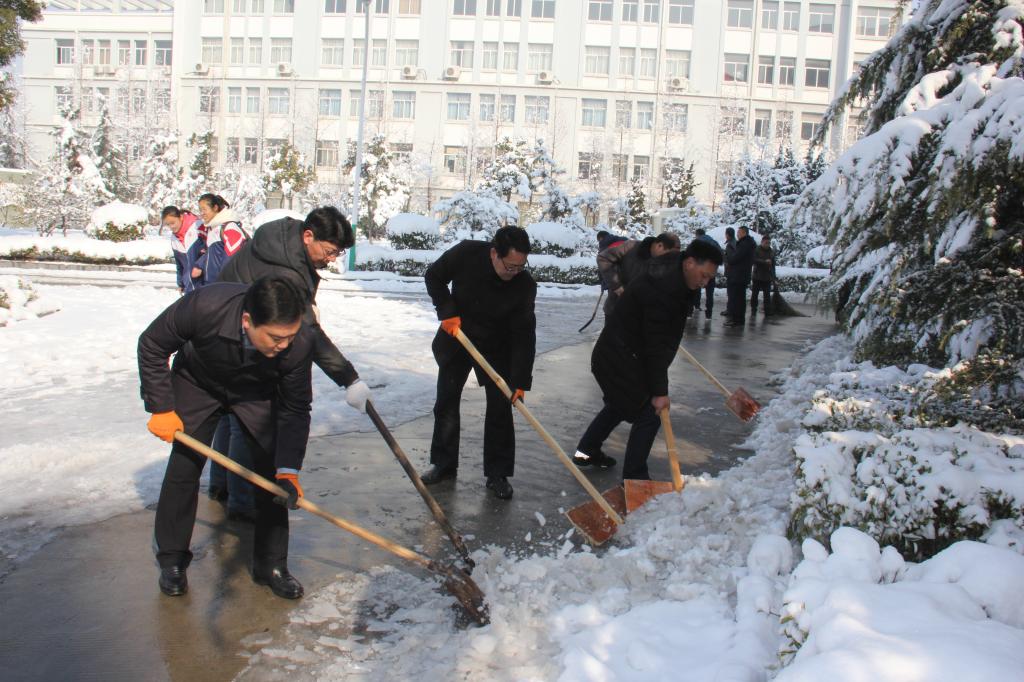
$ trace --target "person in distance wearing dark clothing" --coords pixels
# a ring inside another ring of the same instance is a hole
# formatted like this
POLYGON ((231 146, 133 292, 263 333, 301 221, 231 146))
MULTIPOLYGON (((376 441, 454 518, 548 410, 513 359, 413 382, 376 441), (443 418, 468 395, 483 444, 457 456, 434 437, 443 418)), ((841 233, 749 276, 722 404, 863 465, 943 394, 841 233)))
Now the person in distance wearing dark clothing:
POLYGON ((732 327, 744 325, 745 320, 747 287, 750 283, 756 245, 753 238, 749 236, 748 229, 741 226, 738 231, 738 237, 734 252, 725 259, 728 264, 727 279, 729 319, 724 325, 732 327))
POLYGON ((731 270, 730 259, 735 252, 736 246, 735 230, 731 227, 726 227, 725 234, 726 238, 723 257, 724 265, 724 272, 727 284, 726 289, 727 298, 726 303, 726 309, 720 314, 727 317, 731 315, 733 305, 730 301, 731 295, 731 291, 728 286, 729 278, 731 270))
MULTIPOLYGON (((527 231, 517 227, 503 227, 497 230, 491 242, 467 240, 447 250, 425 272, 425 283, 441 324, 431 346, 438 365, 437 394, 433 411, 435 419, 430 455, 431 469, 422 475, 423 482, 430 485, 456 477, 459 463, 460 405, 462 390, 475 362, 454 336, 460 328, 513 390, 512 402, 522 399, 531 386, 536 342, 536 321, 534 309, 537 285, 526 269, 530 246, 527 231)), ((511 499, 514 490, 508 480, 514 473, 515 443, 511 403, 483 371, 476 367, 477 376, 486 393, 483 461, 487 487, 499 499, 511 499)))
POLYGON ((663 232, 655 236, 650 236, 640 240, 626 240, 601 251, 597 257, 598 273, 602 283, 609 293, 604 305, 605 318, 610 315, 627 285, 642 273, 651 259, 672 251, 679 252, 681 245, 679 237, 672 232, 663 232))
POLYGON ((288 494, 288 498, 276 498, 262 489, 255 490, 256 513, 251 574, 256 584, 268 585, 280 598, 301 598, 304 588, 288 571, 288 515, 284 505, 294 509, 303 492, 298 480, 309 434, 312 393, 311 370, 315 339, 311 329, 303 323, 304 297, 296 287, 283 279, 265 278, 253 284, 215 283, 179 299, 158 316, 141 335, 137 346, 142 395, 146 410, 152 414, 147 426, 154 435, 173 444, 156 509, 155 540, 161 592, 172 597, 187 593, 186 571, 193 557, 189 547, 196 515, 199 482, 206 458, 173 438, 179 430, 208 445, 220 420, 225 414, 234 414, 241 424, 256 474, 275 480, 288 494))
MULTIPOLYGON (((715 281, 714 275, 704 289, 705 297, 704 311, 705 313, 705 319, 711 319, 714 301, 715 281)), ((695 231, 696 238, 707 242, 713 245, 717 248, 722 249, 714 238, 707 234, 703 228, 697 228, 695 231)), ((701 292, 698 291, 695 306, 698 311, 701 307, 701 292)))
POLYGON ((758 305, 758 294, 763 291, 764 307, 764 313, 767 317, 772 315, 771 304, 771 286, 775 278, 775 255, 770 243, 770 237, 766 235, 762 237, 761 244, 755 249, 752 276, 751 309, 751 314, 756 316, 758 305))
POLYGON ((581 466, 609 459, 600 449, 610 433, 623 421, 632 422, 623 465, 623 479, 649 479, 647 460, 660 426, 659 412, 670 407, 667 371, 676 356, 686 322, 697 293, 713 277, 722 261, 721 250, 705 241, 695 239, 683 253, 674 252, 652 259, 647 271, 627 287, 622 298, 601 333, 592 353, 592 371, 602 391, 605 406, 592 421, 578 443, 575 461, 581 466))

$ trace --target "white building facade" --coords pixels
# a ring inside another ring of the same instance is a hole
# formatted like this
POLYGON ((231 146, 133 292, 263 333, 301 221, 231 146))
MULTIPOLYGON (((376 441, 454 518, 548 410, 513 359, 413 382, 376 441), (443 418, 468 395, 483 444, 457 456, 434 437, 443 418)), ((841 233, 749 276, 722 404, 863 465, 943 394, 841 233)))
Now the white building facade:
MULTIPOLYGON (((473 184, 501 137, 545 140, 570 185, 611 197, 627 193, 632 177, 646 177, 652 204, 659 205, 662 171, 670 158, 696 163, 699 198, 712 202, 741 154, 773 154, 778 145, 805 146, 815 133, 828 104, 862 59, 884 44, 898 22, 894 0, 370 0, 370 31, 364 34, 363 0, 51 0, 40 23, 24 25, 23 96, 29 141, 37 159, 52 151, 51 132, 63 102, 80 105, 86 126, 97 117, 100 97, 107 97, 124 131, 129 159, 144 155, 146 137, 158 129, 179 131, 182 160, 190 157, 183 143, 195 132, 215 131, 215 164, 257 174, 267 151, 290 140, 315 164, 322 183, 341 186, 347 146, 357 135, 362 59, 368 57, 367 136, 383 134, 394 151, 410 160, 416 187, 414 209, 473 184)), ((843 144, 842 132, 831 142, 843 144)))

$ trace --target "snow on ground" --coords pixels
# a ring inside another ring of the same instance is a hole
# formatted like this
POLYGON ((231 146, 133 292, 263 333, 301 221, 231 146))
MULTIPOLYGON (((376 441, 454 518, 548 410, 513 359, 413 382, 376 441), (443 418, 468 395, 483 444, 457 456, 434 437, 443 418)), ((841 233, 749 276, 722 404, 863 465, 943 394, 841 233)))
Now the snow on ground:
POLYGON ((32 319, 58 311, 60 306, 54 301, 46 298, 41 298, 28 278, 11 275, 0 275, 0 327, 22 320, 32 319))

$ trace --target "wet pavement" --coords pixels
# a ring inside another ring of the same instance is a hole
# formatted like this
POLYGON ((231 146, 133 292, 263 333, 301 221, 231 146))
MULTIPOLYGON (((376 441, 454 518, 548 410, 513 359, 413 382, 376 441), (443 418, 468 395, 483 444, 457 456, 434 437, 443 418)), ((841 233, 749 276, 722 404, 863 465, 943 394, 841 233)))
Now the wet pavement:
MULTIPOLYGON (((64 531, 0 582, 0 678, 7 680, 229 680, 246 665, 246 652, 271 641, 299 603, 282 600, 252 583, 247 572, 252 527, 226 520, 223 508, 201 496, 193 543, 195 558, 189 570, 190 591, 184 598, 163 598, 156 585, 157 572, 151 549, 153 509, 64 531)), ((560 512, 586 500, 585 493, 528 424, 517 415, 517 456, 514 499, 503 503, 486 493, 481 469, 483 392, 471 379, 464 393, 462 455, 459 477, 431 489, 471 549, 494 543, 522 551, 543 551, 570 526, 560 512)), ((427 554, 451 556, 450 545, 376 431, 311 439, 302 481, 309 498, 327 510, 427 554)), ((769 378, 810 344, 835 331, 832 321, 801 305, 808 318, 758 318, 742 328, 723 328, 720 299, 713 320, 690 320, 683 344, 728 387, 743 386, 765 405, 775 393, 769 378)), ((565 335, 566 325, 583 323, 593 308, 592 299, 559 299, 555 320, 563 331, 555 343, 543 342, 535 367, 534 390, 527 395, 528 407, 569 454, 602 400, 589 371, 589 355, 601 318, 585 334, 565 335)), ((680 356, 670 369, 672 419, 685 474, 721 472, 749 453, 738 448, 752 428, 726 412, 723 395, 680 356)), ((353 573, 400 560, 304 512, 292 512, 290 568, 310 592, 353 573)), ((425 468, 433 419, 428 415, 391 428, 416 467, 425 468)), ((664 448, 660 439, 651 457, 652 477, 669 480, 664 448)), ((620 460, 629 428, 624 423, 610 438, 604 451, 620 460)), ((618 483, 618 468, 589 475, 600 490, 618 483)))

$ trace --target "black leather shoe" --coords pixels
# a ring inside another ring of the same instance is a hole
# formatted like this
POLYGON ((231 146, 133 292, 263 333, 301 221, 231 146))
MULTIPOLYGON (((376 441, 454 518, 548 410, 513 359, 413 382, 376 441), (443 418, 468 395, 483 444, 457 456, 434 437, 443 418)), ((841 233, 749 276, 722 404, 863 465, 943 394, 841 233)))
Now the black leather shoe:
POLYGON ((492 491, 497 498, 505 500, 510 499, 513 495, 513 489, 506 477, 488 477, 486 483, 486 487, 492 491))
POLYGON ((253 580, 256 584, 269 586, 274 594, 284 599, 297 599, 303 596, 304 590, 301 584, 289 573, 288 569, 279 567, 265 571, 253 570, 253 580))
POLYGON ((603 469, 611 468, 616 465, 616 460, 605 454, 600 450, 593 456, 578 450, 573 457, 574 464, 579 467, 585 467, 594 466, 603 469))
POLYGON ((445 480, 454 479, 457 477, 457 468, 443 468, 436 465, 421 475, 422 482, 427 485, 433 485, 445 480))
POLYGON ((162 567, 159 579, 159 586, 164 595, 175 597, 184 595, 188 589, 188 582, 185 568, 178 566, 162 567))

